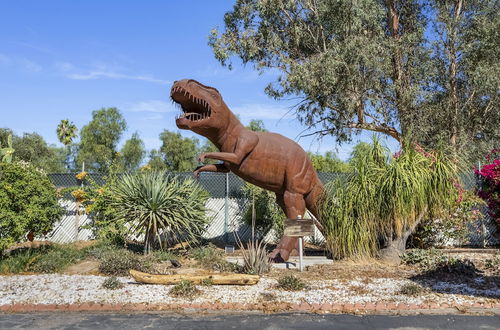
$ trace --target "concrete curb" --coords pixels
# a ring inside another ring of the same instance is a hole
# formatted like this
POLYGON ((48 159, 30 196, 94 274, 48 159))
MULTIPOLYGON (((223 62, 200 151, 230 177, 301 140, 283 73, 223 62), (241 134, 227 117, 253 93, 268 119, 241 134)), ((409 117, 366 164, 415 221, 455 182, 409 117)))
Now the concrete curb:
POLYGON ((80 312, 137 312, 172 311, 189 313, 210 312, 244 312, 257 311, 269 313, 287 312, 347 314, 379 314, 400 315, 423 314, 477 314, 500 315, 500 303, 472 304, 438 304, 434 303, 417 305, 413 304, 380 303, 352 304, 316 304, 302 303, 264 302, 248 304, 237 303, 167 304, 112 304, 92 303, 70 304, 18 304, 0 305, 0 313, 45 312, 63 312, 67 311, 80 312))

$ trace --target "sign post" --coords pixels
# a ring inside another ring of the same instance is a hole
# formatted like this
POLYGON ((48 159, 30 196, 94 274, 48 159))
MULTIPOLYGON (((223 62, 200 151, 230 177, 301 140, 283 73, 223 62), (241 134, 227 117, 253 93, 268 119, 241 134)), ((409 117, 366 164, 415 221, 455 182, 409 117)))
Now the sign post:
POLYGON ((285 227, 284 234, 286 236, 295 237, 299 238, 299 269, 302 273, 303 269, 303 236, 309 236, 314 234, 314 228, 315 224, 313 219, 303 219, 299 215, 297 219, 287 219, 285 223, 285 227))

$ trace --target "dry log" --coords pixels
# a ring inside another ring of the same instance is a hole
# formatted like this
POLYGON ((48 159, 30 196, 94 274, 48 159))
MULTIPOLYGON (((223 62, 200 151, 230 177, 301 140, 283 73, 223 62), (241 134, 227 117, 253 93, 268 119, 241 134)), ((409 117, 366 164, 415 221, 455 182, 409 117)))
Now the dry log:
POLYGON ((171 275, 155 275, 141 272, 134 270, 130 270, 129 273, 137 282, 151 284, 165 284, 169 285, 173 284, 177 284, 184 280, 191 281, 195 284, 199 284, 206 280, 210 281, 215 285, 252 285, 257 284, 260 278, 258 275, 238 274, 229 273, 227 274, 219 273, 221 274, 192 275, 185 275, 181 274, 171 275))

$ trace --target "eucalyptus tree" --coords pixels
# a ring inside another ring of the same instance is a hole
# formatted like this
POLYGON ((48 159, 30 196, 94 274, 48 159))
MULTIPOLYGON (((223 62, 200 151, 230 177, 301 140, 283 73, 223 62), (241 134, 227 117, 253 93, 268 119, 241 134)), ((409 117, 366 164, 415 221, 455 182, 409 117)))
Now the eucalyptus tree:
POLYGON ((492 0, 423 0, 373 0, 351 1, 329 0, 237 0, 232 10, 224 15, 224 30, 212 29, 209 42, 217 59, 229 68, 234 57, 251 64, 259 71, 271 70, 279 76, 265 88, 266 93, 276 99, 295 97, 298 101, 295 108, 299 120, 312 129, 310 134, 334 135, 339 143, 350 140, 354 134, 367 130, 389 135, 401 143, 403 136, 411 134, 421 142, 434 146, 441 140, 453 146, 456 151, 461 149, 468 139, 498 139, 498 120, 499 61, 494 52, 499 48, 499 4, 492 0))

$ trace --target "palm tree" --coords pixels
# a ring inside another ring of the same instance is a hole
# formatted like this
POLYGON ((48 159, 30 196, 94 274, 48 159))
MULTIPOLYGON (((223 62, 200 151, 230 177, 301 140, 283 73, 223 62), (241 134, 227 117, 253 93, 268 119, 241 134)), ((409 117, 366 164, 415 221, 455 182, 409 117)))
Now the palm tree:
POLYGON ((61 120, 61 121, 57 128, 57 135, 60 142, 67 146, 72 143, 73 139, 76 137, 77 127, 71 122, 67 119, 63 120, 61 120))

